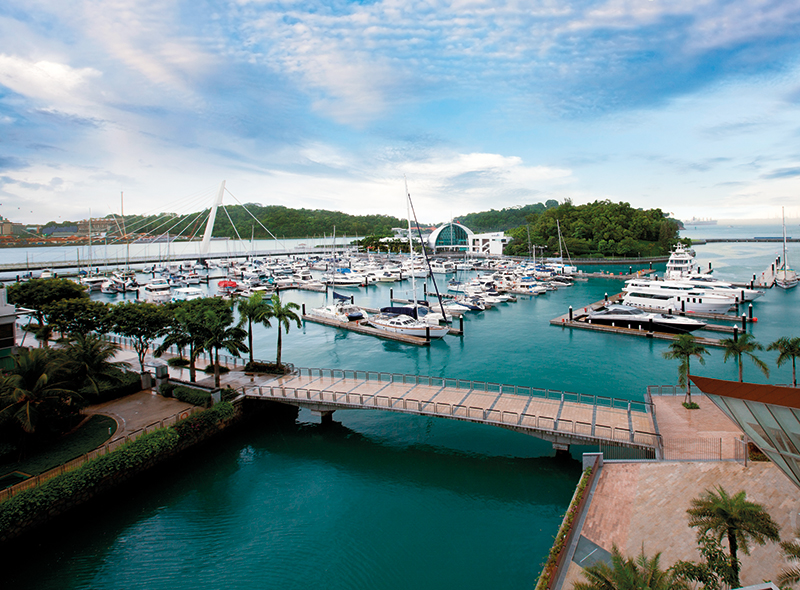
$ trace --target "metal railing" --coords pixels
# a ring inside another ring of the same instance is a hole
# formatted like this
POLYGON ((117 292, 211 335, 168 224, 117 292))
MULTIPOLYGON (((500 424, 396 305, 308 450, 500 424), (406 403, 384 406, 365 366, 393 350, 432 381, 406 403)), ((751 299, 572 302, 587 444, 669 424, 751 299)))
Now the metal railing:
POLYGON ((582 421, 561 419, 533 414, 493 409, 395 396, 347 392, 338 392, 322 389, 281 387, 277 386, 257 386, 252 388, 243 387, 242 391, 245 396, 295 401, 307 404, 334 405, 338 408, 369 409, 379 409, 490 424, 518 430, 536 431, 556 435, 566 435, 585 442, 610 441, 628 446, 654 448, 659 444, 657 434, 613 426, 600 425, 582 421))
POLYGON ((37 487, 43 483, 53 478, 76 469, 91 460, 108 454, 122 446, 137 439, 143 435, 172 425, 203 409, 199 407, 193 407, 156 422, 149 424, 142 428, 115 439, 107 441, 104 445, 58 466, 0 491, 0 503, 20 492, 37 487))
POLYGON ((331 369, 298 367, 296 371, 298 375, 314 378, 347 379, 384 383, 394 383, 452 388, 466 391, 470 390, 479 392, 502 393, 535 397, 543 399, 587 404, 601 407, 646 413, 651 412, 652 404, 647 401, 640 401, 539 388, 453 378, 435 377, 384 372, 341 369, 331 369))

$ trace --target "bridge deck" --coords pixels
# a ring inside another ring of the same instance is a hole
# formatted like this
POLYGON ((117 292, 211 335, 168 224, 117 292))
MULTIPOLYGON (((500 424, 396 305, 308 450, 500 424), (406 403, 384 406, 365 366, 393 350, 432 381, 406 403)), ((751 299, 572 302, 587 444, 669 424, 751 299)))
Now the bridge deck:
POLYGON ((615 443, 624 446, 655 449, 659 444, 650 412, 633 410, 630 406, 618 407, 567 400, 563 395, 558 399, 504 392, 501 385, 496 386, 500 391, 478 390, 470 387, 452 386, 443 380, 410 383, 403 380, 358 378, 329 373, 292 375, 277 378, 260 386, 245 388, 247 397, 275 399, 287 403, 327 410, 342 408, 369 408, 445 417, 492 424, 525 432, 556 442, 567 444, 615 443))

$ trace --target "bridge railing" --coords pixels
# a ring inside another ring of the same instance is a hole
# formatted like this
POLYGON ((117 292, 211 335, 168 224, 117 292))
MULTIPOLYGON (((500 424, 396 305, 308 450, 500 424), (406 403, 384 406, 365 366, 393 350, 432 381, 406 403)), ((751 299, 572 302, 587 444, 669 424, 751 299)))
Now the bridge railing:
POLYGON ((603 396, 531 387, 461 379, 436 377, 385 372, 337 369, 313 368, 297 367, 300 376, 321 379, 341 380, 346 379, 390 383, 443 387, 491 393, 504 393, 534 397, 551 400, 596 405, 602 407, 646 413, 651 412, 652 404, 647 401, 632 400, 603 396))
POLYGON ((322 389, 273 386, 258 386, 243 390, 247 395, 275 399, 280 399, 319 404, 329 404, 344 408, 372 408, 457 419, 558 435, 567 435, 588 441, 605 440, 628 446, 656 448, 660 442, 657 434, 575 420, 558 419, 548 416, 463 405, 404 397, 363 393, 333 391, 322 389))

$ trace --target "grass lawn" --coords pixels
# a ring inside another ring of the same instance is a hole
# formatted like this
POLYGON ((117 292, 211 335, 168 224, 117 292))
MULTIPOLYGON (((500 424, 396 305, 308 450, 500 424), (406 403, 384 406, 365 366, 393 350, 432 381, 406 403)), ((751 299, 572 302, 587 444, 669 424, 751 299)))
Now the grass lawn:
MULTIPOLYGON (((98 447, 110 438, 117 429, 116 421, 111 417, 100 415, 93 415, 76 431, 57 440, 48 448, 19 462, 0 464, 0 477, 17 472, 32 475, 37 475, 80 456, 98 447)), ((0 488, 18 483, 4 478, 0 482, 0 488)))

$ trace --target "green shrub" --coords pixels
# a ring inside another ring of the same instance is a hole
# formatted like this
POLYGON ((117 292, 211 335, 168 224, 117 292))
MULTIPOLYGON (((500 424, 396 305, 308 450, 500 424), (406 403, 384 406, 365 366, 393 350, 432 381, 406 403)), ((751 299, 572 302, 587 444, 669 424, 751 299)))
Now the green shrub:
POLYGON ((172 357, 167 360, 167 364, 171 367, 184 367, 189 366, 190 362, 189 360, 184 358, 178 357, 172 357))
POLYGON ((211 392, 192 388, 184 386, 175 386, 172 392, 173 397, 181 401, 197 406, 206 407, 210 404, 211 398, 211 392))
MULTIPOLYGON (((213 364, 209 364, 202 370, 207 374, 213 374, 214 372, 214 366, 213 364)), ((229 368, 223 365, 219 365, 219 370, 220 374, 224 374, 229 372, 230 370, 229 368)))
POLYGON ((227 387, 221 391, 221 401, 231 401, 236 398, 239 394, 236 390, 230 387, 227 387))
POLYGON ((155 431, 141 436, 136 440, 123 446, 111 453, 90 461, 77 469, 49 480, 38 487, 23 491, 0 503, 0 537, 31 518, 49 511, 58 503, 68 499, 97 485, 106 479, 142 465, 153 458, 174 448, 180 438, 172 428, 155 431))
POLYGON ((245 372, 262 373, 285 374, 292 368, 285 363, 283 363, 279 369, 276 363, 268 363, 256 361, 246 363, 244 368, 245 372))
POLYGON ((683 407, 690 410, 699 409, 700 407, 697 403, 693 402, 683 402, 683 407))
POLYGON ((119 376, 119 382, 114 384, 108 384, 102 388, 100 390, 94 401, 98 403, 112 400, 127 396, 141 391, 141 377, 138 372, 122 371, 119 376))
POLYGON ((168 398, 172 398, 174 394, 174 391, 177 386, 177 384, 173 382, 165 380, 160 384, 159 388, 159 392, 163 397, 168 398))
POLYGON ((233 416, 235 411, 233 405, 229 402, 221 402, 213 407, 204 411, 196 413, 176 423, 173 428, 178 434, 180 438, 193 437, 197 437, 216 427, 217 424, 221 421, 229 419, 233 416))

